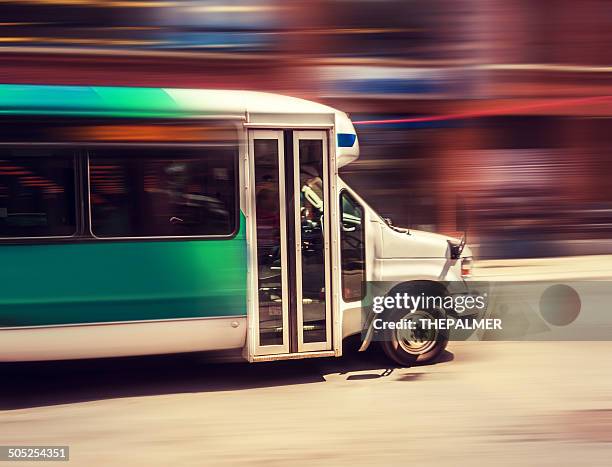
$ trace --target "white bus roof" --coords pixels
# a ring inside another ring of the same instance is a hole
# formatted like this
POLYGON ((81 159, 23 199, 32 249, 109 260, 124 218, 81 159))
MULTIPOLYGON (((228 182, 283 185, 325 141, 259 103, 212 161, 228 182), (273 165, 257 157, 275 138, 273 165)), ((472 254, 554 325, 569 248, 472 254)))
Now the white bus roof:
POLYGON ((0 84, 0 115, 31 115, 178 118, 212 115, 221 117, 246 119, 246 123, 252 126, 282 128, 333 127, 337 135, 336 144, 339 167, 345 165, 358 157, 359 147, 354 128, 348 116, 343 112, 322 104, 298 98, 264 92, 229 90, 207 90, 191 89, 90 86, 0 84))

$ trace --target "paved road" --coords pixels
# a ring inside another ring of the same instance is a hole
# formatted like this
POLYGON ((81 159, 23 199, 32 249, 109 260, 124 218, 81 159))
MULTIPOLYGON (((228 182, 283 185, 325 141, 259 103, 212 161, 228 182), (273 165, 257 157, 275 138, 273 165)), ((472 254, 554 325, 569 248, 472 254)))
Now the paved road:
MULTIPOLYGON (((143 466, 260 465, 264 466, 337 465, 483 465, 559 466, 568 465, 610 466, 612 450, 612 342, 471 342, 452 343, 439 363, 425 367, 393 368, 379 352, 358 353, 351 349, 344 358, 256 364, 212 364, 192 355, 41 364, 0 365, 0 444, 22 444, 71 445, 71 465, 96 466, 120 465, 143 466)), ((534 261, 482 264, 478 278, 524 277, 529 273, 538 278, 565 277, 567 260, 534 261)), ((575 259, 571 270, 600 277, 612 277, 612 258, 575 259)))
POLYGON ((612 454, 612 343, 517 343, 455 342, 439 364, 409 369, 391 368, 380 353, 355 354, 336 360, 316 360, 258 364, 206 364, 189 357, 142 358, 113 361, 3 366, 2 379, 0 437, 2 444, 70 444, 72 465, 96 466, 119 465, 279 465, 517 465, 534 466, 583 465, 609 465, 612 454))

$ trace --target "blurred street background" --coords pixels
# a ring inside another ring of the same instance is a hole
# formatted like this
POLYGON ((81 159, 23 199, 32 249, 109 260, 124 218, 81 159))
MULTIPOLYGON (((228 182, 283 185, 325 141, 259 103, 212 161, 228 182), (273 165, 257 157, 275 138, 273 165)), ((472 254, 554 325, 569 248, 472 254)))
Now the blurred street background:
POLYGON ((171 1, 32 0, 15 2, 0 1, 0 82, 11 83, 117 85, 246 89, 282 93, 319 101, 349 112, 357 125, 363 156, 341 173, 373 207, 397 225, 457 235, 455 217, 458 196, 469 209, 469 238, 481 258, 519 258, 612 253, 612 156, 612 3, 604 0, 394 0, 205 0, 171 1))

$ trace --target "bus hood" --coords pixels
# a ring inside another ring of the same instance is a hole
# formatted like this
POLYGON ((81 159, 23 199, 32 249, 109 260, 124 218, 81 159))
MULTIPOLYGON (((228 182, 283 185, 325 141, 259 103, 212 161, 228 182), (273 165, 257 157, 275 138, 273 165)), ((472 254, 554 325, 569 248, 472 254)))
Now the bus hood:
MULTIPOLYGON (((400 232, 395 230, 387 225, 381 225, 382 231, 382 252, 383 258, 450 258, 450 254, 449 241, 457 244, 460 240, 455 238, 433 233, 411 229, 406 232, 400 232)), ((466 246, 461 256, 464 257, 471 256, 471 250, 466 246)))

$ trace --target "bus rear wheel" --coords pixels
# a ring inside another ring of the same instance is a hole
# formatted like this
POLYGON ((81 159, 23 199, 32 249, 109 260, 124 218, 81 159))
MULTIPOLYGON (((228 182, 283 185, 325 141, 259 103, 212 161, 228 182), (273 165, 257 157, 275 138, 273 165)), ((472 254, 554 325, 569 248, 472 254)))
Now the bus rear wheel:
POLYGON ((413 311, 397 310, 392 314, 391 321, 398 322, 405 320, 415 322, 415 329, 400 329, 388 330, 381 344, 386 355, 395 362, 403 366, 423 365, 433 362, 447 346, 449 338, 448 331, 434 328, 429 329, 421 325, 421 319, 430 320, 446 319, 446 313, 436 308, 413 311))

